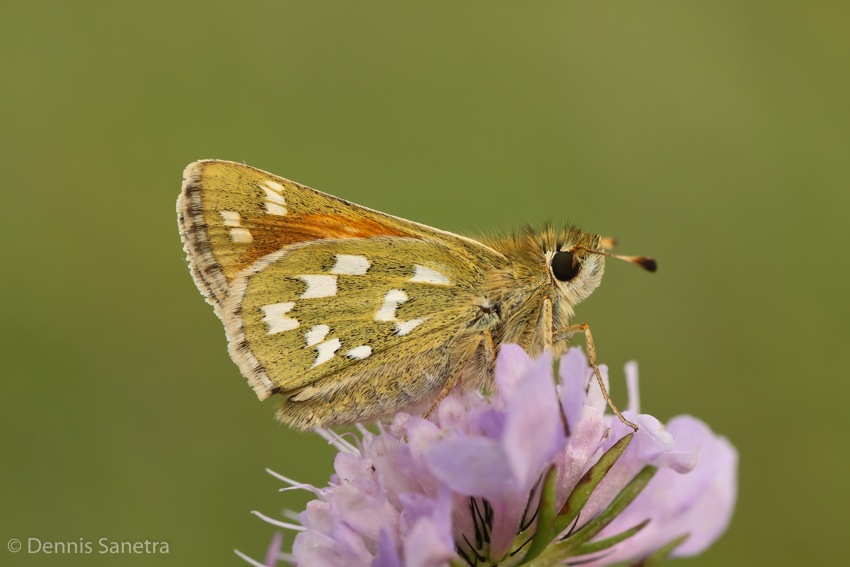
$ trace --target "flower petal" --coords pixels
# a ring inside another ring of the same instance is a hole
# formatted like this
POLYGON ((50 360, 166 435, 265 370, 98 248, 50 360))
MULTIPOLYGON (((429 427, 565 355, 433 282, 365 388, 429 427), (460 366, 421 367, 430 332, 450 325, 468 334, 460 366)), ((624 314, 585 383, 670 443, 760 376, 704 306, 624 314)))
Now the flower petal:
POLYGON ((581 349, 577 347, 572 347, 560 358, 559 370, 561 401, 570 430, 573 429, 580 416, 582 409, 586 403, 588 379, 588 368, 587 359, 581 349))
POLYGON ((370 567, 404 567, 399 556, 398 547, 390 529, 384 526, 381 529, 378 540, 378 548, 377 553, 370 567))
POLYGON ((328 535, 332 534, 335 519, 331 510, 331 503, 318 500, 313 500, 308 502, 304 511, 299 514, 299 520, 302 525, 309 530, 317 531, 328 535))
POLYGON ((514 344, 503 344, 500 348, 495 367, 495 380, 498 390, 498 398, 501 400, 509 399, 513 394, 519 382, 527 371, 534 365, 532 360, 521 346, 514 344))
POLYGON ((369 567, 373 556, 368 552, 359 536, 343 523, 337 523, 334 527, 334 532, 332 536, 315 531, 302 532, 297 535, 293 544, 293 554, 297 559, 298 567, 369 567))
POLYGON ((366 460, 361 458, 361 456, 346 452, 339 452, 334 459, 334 468, 341 481, 348 481, 350 482, 362 477, 371 478, 371 472, 370 463, 366 460))
POLYGON ((418 517, 404 538, 405 567, 441 567, 447 565, 449 559, 455 558, 455 545, 451 530, 452 498, 451 493, 446 487, 442 487, 436 500, 426 501, 420 498, 412 499, 411 504, 417 509, 418 517))
POLYGON ((475 407, 470 410, 471 434, 493 439, 499 439, 503 437, 506 418, 505 412, 497 410, 494 406, 489 404, 475 407))
MULTIPOLYGON (((588 380, 589 380, 587 396, 584 404, 596 408, 599 412, 604 413, 607 404, 594 372, 590 368, 588 371, 588 380)), ((598 366, 606 390, 610 393, 611 389, 609 384, 608 371, 608 366, 603 364, 598 366)))
POLYGON ((690 416, 680 416, 669 421, 668 430, 676 436, 677 446, 680 442, 686 447, 696 445, 701 447, 700 462, 694 471, 687 475, 676 477, 675 484, 666 488, 679 496, 679 521, 690 527, 688 540, 674 551, 672 555, 678 557, 699 554, 709 547, 728 527, 733 513, 737 496, 737 471, 738 453, 725 437, 716 436, 704 422, 690 416))
POLYGON ((455 428, 463 430, 468 430, 468 415, 466 409, 460 400, 454 397, 446 397, 439 405, 436 412, 439 424, 441 428, 455 428))
POLYGON ((355 483, 344 483, 335 489, 335 496, 332 509, 337 520, 345 523, 359 534, 369 539, 371 544, 377 544, 378 536, 382 526, 398 529, 399 513, 383 496, 374 493, 382 491, 375 481, 360 479, 355 483))
POLYGON ((605 428, 603 416, 598 410, 590 406, 583 406, 577 422, 573 424, 573 430, 566 447, 554 458, 558 469, 557 496, 556 502, 560 508, 566 501, 573 489, 591 464, 591 460, 600 448, 605 428))
POLYGON ((502 443, 502 447, 517 483, 517 487, 521 489, 529 488, 539 477, 544 467, 563 447, 566 440, 564 426, 560 412, 557 393, 552 375, 552 356, 545 353, 535 361, 533 365, 518 382, 518 386, 506 401, 507 416, 502 443))
POLYGON ((418 475, 409 473, 413 466, 409 462, 409 449, 403 442, 391 435, 379 435, 366 449, 366 456, 374 468, 374 475, 383 488, 390 503, 397 508, 401 508, 398 498, 399 494, 410 492, 422 492, 425 488, 418 475), (407 459, 402 458, 401 452, 405 452, 407 459), (402 468, 402 462, 408 463, 406 467, 402 468))
POLYGON ((493 498, 517 488, 517 483, 500 442, 492 439, 451 436, 434 442, 425 457, 428 466, 434 475, 453 490, 465 495, 479 496, 493 498))
POLYGON ((454 545, 447 545, 440 537, 440 527, 433 518, 422 518, 417 522, 404 541, 405 567, 440 567, 447 566, 449 559, 455 557, 454 545))

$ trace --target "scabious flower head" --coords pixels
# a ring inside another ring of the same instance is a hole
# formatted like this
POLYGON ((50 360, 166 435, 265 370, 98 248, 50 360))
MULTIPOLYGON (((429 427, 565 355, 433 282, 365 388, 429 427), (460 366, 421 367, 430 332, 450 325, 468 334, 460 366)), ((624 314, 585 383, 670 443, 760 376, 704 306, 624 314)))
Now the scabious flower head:
POLYGON ((582 351, 573 347, 560 360, 558 376, 554 377, 551 354, 533 360, 517 345, 503 345, 496 364, 496 393, 487 396, 479 392, 449 395, 428 420, 401 412, 375 435, 362 427, 355 445, 329 431, 322 432, 339 450, 328 487, 320 488, 299 484, 277 475, 297 488, 312 490, 316 497, 298 517, 301 525, 269 520, 275 524, 298 531, 290 554, 280 554, 280 537, 273 541, 264 564, 248 559, 255 565, 275 566, 280 559, 304 567, 429 567, 470 565, 545 566, 579 562, 593 566, 643 564, 702 552, 724 532, 730 521, 736 497, 737 453, 726 439, 715 435, 704 423, 690 416, 675 417, 666 427, 650 415, 638 413, 636 364, 630 363, 626 369, 631 401, 624 415, 640 427, 637 433, 606 412, 605 400, 582 351))

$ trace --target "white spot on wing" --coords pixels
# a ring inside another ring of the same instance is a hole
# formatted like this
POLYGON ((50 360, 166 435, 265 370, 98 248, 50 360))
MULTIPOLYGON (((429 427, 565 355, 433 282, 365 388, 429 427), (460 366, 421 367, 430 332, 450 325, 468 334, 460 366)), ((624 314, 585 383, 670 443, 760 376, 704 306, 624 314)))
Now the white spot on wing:
POLYGON ((387 292, 381 306, 374 316, 374 320, 379 321, 397 321, 395 314, 395 311, 399 304, 407 300, 407 296, 402 290, 392 289, 387 292))
POLYGON ((336 285, 336 277, 324 275, 300 275, 295 276, 303 280, 307 283, 307 288, 304 293, 300 296, 302 299, 313 298, 331 297, 335 295, 337 290, 336 285))
POLYGON ((403 336, 409 333, 418 326, 426 320, 423 319, 414 319, 406 321, 398 322, 396 326, 398 336, 403 336))
POLYGON ((284 197, 280 195, 280 194, 269 189, 264 187, 264 190, 266 194, 266 200, 282 205, 286 204, 284 197))
POLYGON ((326 325, 320 325, 316 326, 313 326, 310 331, 305 334, 307 346, 312 346, 322 342, 329 331, 329 327, 326 325))
POLYGON ((451 285, 451 281, 443 274, 433 269, 419 265, 415 265, 415 269, 414 276, 407 280, 408 282, 417 283, 426 283, 438 285, 451 285))
POLYGON ((249 243, 253 241, 252 235, 247 229, 241 228, 231 228, 230 233, 232 241, 238 243, 249 243))
POLYGON ((313 368, 333 358, 335 352, 340 348, 341 344, 340 339, 336 338, 329 341, 317 345, 318 355, 312 366, 313 368))
POLYGON ((283 186, 280 184, 276 182, 272 181, 264 181, 263 183, 269 188, 279 193, 283 192, 283 186))
POLYGON ((352 255, 338 254, 336 257, 336 263, 330 272, 336 274, 361 275, 365 275, 371 264, 366 257, 358 255, 352 255))
POLYGON ((222 218, 224 226, 229 227, 240 227, 240 213, 233 211, 226 211, 218 211, 222 218))
POLYGON ((273 304, 261 307, 265 314, 263 321, 268 324, 269 330, 268 334, 270 335, 294 329, 299 326, 299 322, 295 319, 283 316, 295 306, 294 302, 281 303, 273 304))
POLYGON ((287 209, 277 204, 269 202, 266 202, 266 213, 272 215, 278 215, 282 216, 287 214, 287 209))
POLYGON ((353 348, 345 353, 348 357, 355 359, 362 360, 366 358, 371 355, 372 351, 371 347, 367 345, 364 345, 353 348))

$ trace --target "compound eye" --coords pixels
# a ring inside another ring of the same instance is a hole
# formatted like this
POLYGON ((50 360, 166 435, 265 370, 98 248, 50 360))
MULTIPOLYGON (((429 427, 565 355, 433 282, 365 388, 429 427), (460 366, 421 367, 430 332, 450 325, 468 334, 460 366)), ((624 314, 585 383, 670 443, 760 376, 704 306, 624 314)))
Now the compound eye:
POLYGON ((577 259, 571 251, 559 251, 552 257, 551 266, 553 273, 558 280, 564 282, 569 282, 577 276, 580 270, 581 266, 577 259))

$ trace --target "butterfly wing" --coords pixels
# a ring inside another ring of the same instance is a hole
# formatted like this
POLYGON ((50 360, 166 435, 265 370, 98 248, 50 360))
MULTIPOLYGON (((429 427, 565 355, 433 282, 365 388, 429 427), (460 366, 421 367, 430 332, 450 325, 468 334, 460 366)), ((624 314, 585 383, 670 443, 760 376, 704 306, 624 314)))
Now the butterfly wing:
POLYGON ((203 160, 189 165, 184 172, 184 185, 177 203, 178 223, 193 276, 199 289, 218 312, 228 294, 229 284, 237 274, 265 256, 289 245, 327 239, 370 238, 380 236, 391 236, 448 241, 458 253, 486 261, 505 257, 477 241, 371 210, 246 165, 220 160, 203 160))
POLYGON ((478 242, 370 210, 237 163, 215 161, 194 163, 187 170, 183 193, 178 203, 181 231, 197 283, 224 322, 232 356, 261 399, 280 392, 289 398, 280 412, 282 420, 307 428, 377 417, 420 402, 435 392, 472 356, 481 333, 472 328, 481 311, 476 303, 486 269, 502 263, 503 256, 478 242))

